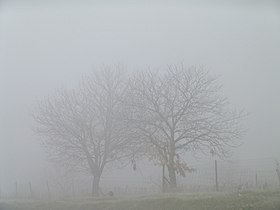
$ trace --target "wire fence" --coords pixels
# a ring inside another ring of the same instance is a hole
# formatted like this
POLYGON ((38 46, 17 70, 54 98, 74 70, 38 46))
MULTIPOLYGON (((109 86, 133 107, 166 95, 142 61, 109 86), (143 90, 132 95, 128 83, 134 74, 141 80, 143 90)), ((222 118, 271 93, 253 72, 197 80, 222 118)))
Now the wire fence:
POLYGON ((217 174, 216 174, 214 165, 214 161, 209 161, 208 164, 197 165, 195 172, 187 174, 185 179, 180 178, 181 188, 182 186, 183 191, 211 191, 216 190, 217 186, 219 191, 238 191, 243 190, 268 189, 272 189, 279 188, 280 182, 277 172, 277 165, 275 160, 271 158, 265 158, 263 159, 252 159, 240 160, 222 161, 218 161, 217 174), (218 183, 215 182, 217 175, 218 183))
MULTIPOLYGON (((177 177, 178 191, 190 193, 219 191, 224 192, 230 192, 248 190, 271 190, 280 189, 280 178, 277 172, 277 162, 272 158, 262 158, 264 159, 230 160, 225 161, 217 160, 217 170, 215 170, 214 160, 210 160, 202 163, 195 163, 191 166, 195 169, 192 173, 187 173, 185 177, 177 177)), ((6 183, 6 190, 0 187, 0 199, 47 199, 70 198, 81 198, 90 197, 91 193, 91 188, 92 178, 88 176, 67 176, 43 181, 38 183, 30 182, 21 182, 16 181, 12 183, 6 183)), ((101 182, 100 195, 106 195, 111 191, 117 196, 142 195, 157 194, 161 192, 162 175, 160 166, 155 166, 148 169, 138 168, 136 172, 130 173, 123 169, 123 174, 105 174, 101 182)))

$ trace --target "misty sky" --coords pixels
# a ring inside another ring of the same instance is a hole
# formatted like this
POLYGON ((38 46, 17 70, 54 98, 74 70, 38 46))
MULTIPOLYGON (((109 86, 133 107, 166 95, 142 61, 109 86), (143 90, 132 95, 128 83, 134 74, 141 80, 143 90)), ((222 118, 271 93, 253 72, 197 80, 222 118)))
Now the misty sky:
POLYGON ((248 132, 241 140, 242 146, 236 149, 232 159, 273 157, 280 159, 280 20, 280 6, 273 1, 259 1, 255 4, 249 2, 245 4, 238 3, 210 4, 203 0, 198 3, 178 1, 174 3, 147 3, 128 3, 124 1, 118 5, 113 3, 89 3, 85 1, 78 3, 63 1, 53 1, 47 4, 42 1, 10 1, 0 2, 0 183, 15 179, 19 172, 24 178, 35 172, 44 173, 45 153, 32 131, 33 123, 30 114, 37 99, 41 99, 61 87, 74 88, 83 77, 103 64, 123 63, 130 71, 145 69, 149 67, 156 68, 164 67, 169 64, 204 65, 214 74, 220 75, 219 81, 223 84, 224 92, 229 98, 233 107, 238 109, 243 108, 250 113, 246 125, 248 132))

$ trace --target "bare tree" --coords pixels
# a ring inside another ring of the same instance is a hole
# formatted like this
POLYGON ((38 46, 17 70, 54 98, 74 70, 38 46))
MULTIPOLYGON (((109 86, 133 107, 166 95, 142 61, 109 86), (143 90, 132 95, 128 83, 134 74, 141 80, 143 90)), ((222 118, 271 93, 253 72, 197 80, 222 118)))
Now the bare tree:
POLYGON ((77 169, 85 170, 93 176, 92 189, 92 193, 95 197, 99 195, 99 185, 101 176, 105 166, 109 163, 121 160, 130 156, 134 148, 133 141, 133 134, 128 132, 128 122, 122 117, 127 114, 122 101, 125 96, 127 88, 123 76, 118 69, 115 72, 108 67, 104 67, 101 71, 83 81, 78 89, 71 91, 61 91, 38 104, 38 108, 34 113, 34 118, 37 123, 37 133, 41 134, 44 144, 54 159, 65 165, 73 166, 77 169))
POLYGON ((240 119, 244 116, 243 112, 231 112, 228 108, 229 103, 227 99, 221 96, 221 88, 217 83, 216 77, 212 77, 202 68, 195 67, 187 68, 183 66, 170 66, 166 72, 158 74, 149 72, 140 74, 131 79, 130 84, 130 97, 129 106, 134 108, 131 117, 131 124, 135 124, 135 129, 139 130, 146 143, 149 144, 151 149, 150 154, 156 159, 160 161, 162 165, 167 167, 169 174, 170 189, 176 189, 176 172, 183 176, 186 170, 192 170, 182 161, 182 156, 188 151, 209 153, 210 151, 220 156, 226 156, 229 147, 234 146, 233 141, 240 136, 242 130, 240 126, 240 119))

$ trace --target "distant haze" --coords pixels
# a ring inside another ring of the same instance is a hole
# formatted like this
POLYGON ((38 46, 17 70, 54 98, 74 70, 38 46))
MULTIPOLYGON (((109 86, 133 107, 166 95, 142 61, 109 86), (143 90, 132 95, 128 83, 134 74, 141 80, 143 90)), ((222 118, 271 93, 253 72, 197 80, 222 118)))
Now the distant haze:
POLYGON ((90 72, 104 64, 123 63, 128 71, 138 71, 149 68, 156 69, 165 68, 168 64, 203 65, 215 75, 220 75, 219 81, 223 86, 225 95, 229 97, 232 107, 239 109, 243 108, 250 113, 245 123, 248 131, 240 141, 242 145, 234 151, 233 159, 271 157, 280 159, 280 7, 276 1, 259 1, 255 4, 251 1, 240 3, 219 4, 219 1, 212 5, 207 1, 182 3, 183 1, 161 3, 157 2, 130 3, 123 1, 119 6, 115 3, 87 2, 76 3, 65 1, 54 1, 50 3, 30 1, 1 1, 0 6, 0 184, 17 180, 27 181, 44 175, 47 160, 46 155, 32 131, 34 124, 30 115, 36 101, 52 93, 57 89, 62 87, 73 88, 90 72))

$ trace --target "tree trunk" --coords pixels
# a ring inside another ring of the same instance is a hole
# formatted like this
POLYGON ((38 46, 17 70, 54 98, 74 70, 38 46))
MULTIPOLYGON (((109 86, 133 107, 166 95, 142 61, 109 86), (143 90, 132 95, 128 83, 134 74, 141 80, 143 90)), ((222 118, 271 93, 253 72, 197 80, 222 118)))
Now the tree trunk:
MULTIPOLYGON (((175 155, 175 144, 173 139, 170 143, 169 154, 168 173, 169 172, 170 189, 172 192, 176 191, 177 185, 176 175, 174 159, 175 155)), ((174 139, 174 134, 173 131, 171 134, 171 138, 174 139)))
POLYGON ((174 165, 170 165, 168 168, 169 176, 170 185, 170 189, 172 192, 176 191, 177 185, 176 173, 175 170, 174 165))
POLYGON ((100 175, 96 175, 93 177, 92 188, 92 196, 97 197, 99 196, 99 187, 100 179, 100 175))

